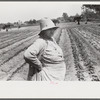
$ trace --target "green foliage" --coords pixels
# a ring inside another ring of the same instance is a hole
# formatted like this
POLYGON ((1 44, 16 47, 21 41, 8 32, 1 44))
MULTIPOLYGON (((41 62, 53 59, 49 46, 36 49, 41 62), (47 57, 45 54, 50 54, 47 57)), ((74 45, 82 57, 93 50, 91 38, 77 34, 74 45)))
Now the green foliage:
POLYGON ((33 20, 25 21, 25 23, 30 24, 36 24, 37 22, 34 18, 33 20))

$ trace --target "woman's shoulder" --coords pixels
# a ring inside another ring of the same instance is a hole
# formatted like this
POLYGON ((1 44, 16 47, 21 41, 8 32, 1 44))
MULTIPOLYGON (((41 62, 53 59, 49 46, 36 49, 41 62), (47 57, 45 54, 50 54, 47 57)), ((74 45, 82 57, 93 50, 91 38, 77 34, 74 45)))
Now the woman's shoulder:
POLYGON ((40 45, 44 45, 47 44, 46 40, 42 39, 43 38, 39 38, 35 40, 35 43, 40 45))
POLYGON ((38 40, 37 38, 35 42, 45 43, 45 40, 41 38, 38 38, 38 40))

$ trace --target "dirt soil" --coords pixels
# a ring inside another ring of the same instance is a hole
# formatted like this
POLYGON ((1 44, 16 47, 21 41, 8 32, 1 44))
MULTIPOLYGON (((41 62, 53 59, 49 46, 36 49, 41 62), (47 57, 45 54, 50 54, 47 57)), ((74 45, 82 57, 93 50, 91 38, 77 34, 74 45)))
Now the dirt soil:
MULTIPOLYGON (((89 23, 86 25, 83 23, 80 24, 82 25, 76 25, 76 23, 61 23, 63 24, 59 24, 60 29, 57 30, 54 36, 54 37, 61 48, 62 48, 65 60, 66 66, 66 72, 65 81, 100 81, 100 27, 98 24, 94 23, 89 23)), ((38 26, 34 27, 30 26, 30 27, 21 28, 21 29, 10 30, 9 32, 1 31, 0 34, 0 80, 11 81, 27 81, 28 69, 29 69, 28 64, 24 61, 23 56, 24 53, 27 48, 38 38, 39 28, 38 26)))

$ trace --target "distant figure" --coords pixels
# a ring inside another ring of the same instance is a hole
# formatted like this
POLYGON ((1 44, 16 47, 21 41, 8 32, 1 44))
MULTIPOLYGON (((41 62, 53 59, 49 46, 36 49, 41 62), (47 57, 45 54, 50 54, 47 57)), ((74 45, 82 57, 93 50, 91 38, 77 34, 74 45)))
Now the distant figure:
POLYGON ((85 20, 85 24, 87 24, 87 20, 85 20))
POLYGON ((6 31, 8 31, 8 28, 6 28, 6 31))
POLYGON ((39 81, 64 81, 66 70, 66 66, 65 64, 62 50, 56 42, 54 38, 53 37, 54 34, 57 29, 58 29, 51 20, 47 18, 44 18, 40 20, 40 24, 41 32, 39 34, 40 37, 25 51, 24 56, 25 59, 29 64, 30 65, 29 68, 28 80, 39 81), (32 76, 32 80, 31 78, 32 76))
POLYGON ((18 28, 19 30, 21 27, 22 22, 20 20, 17 22, 18 28))

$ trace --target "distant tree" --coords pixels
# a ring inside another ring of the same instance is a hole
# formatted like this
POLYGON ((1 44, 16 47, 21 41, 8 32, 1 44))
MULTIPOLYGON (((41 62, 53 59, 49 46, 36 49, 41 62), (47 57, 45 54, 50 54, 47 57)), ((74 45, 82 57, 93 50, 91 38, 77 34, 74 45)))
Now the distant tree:
POLYGON ((87 21, 94 21, 99 20, 100 22, 100 5, 86 4, 85 3, 82 7, 83 12, 82 13, 82 14, 87 21))
POLYGON ((34 19, 33 18, 33 22, 35 25, 37 21, 34 19))
POLYGON ((29 20, 28 24, 29 22, 29 24, 33 24, 33 20, 29 20))
POLYGON ((94 11, 95 11, 95 12, 100 14, 100 5, 90 4, 85 4, 82 6, 90 9, 94 11))
POLYGON ((67 13, 63 13, 63 15, 62 15, 66 23, 69 19, 69 18, 67 13))
POLYGON ((80 25, 81 17, 80 15, 76 14, 74 18, 75 19, 73 20, 78 22, 78 25, 80 25))
POLYGON ((74 20, 74 16, 70 16, 69 19, 70 22, 73 22, 74 20))
POLYGON ((96 12, 95 11, 88 8, 84 6, 82 6, 82 10, 83 10, 82 14, 81 14, 84 20, 85 20, 85 24, 87 24, 87 23, 90 19, 97 18, 96 12))
POLYGON ((29 24, 33 25, 31 24, 36 24, 37 22, 34 18, 32 21, 32 19, 28 21, 26 21, 23 23, 29 24))

